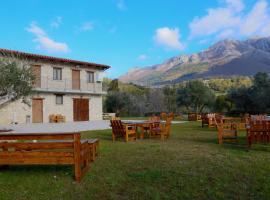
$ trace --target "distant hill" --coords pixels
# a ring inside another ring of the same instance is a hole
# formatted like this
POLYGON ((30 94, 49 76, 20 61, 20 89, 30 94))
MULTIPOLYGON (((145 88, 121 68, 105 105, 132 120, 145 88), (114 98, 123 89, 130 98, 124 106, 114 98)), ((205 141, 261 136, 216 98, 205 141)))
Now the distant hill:
POLYGON ((174 83, 178 83, 187 80, 199 78, 225 77, 234 76, 248 76, 256 74, 258 72, 265 72, 270 73, 270 37, 265 37, 263 38, 256 38, 243 41, 235 40, 224 40, 217 43, 202 52, 190 55, 181 55, 170 59, 161 64, 143 68, 136 68, 132 69, 126 74, 120 77, 119 80, 123 82, 141 85, 151 85, 153 86, 174 83))

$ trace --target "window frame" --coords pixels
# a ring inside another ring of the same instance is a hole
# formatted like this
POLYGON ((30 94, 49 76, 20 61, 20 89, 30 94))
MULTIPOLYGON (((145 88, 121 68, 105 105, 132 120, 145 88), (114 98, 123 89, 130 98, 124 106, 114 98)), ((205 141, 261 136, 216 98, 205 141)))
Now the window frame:
POLYGON ((55 104, 58 105, 63 105, 64 103, 64 95, 62 94, 55 94, 55 104), (60 96, 61 98, 61 102, 59 102, 57 101, 60 96))
POLYGON ((62 68, 58 67, 53 67, 53 80, 55 81, 59 81, 63 80, 62 77, 62 68), (58 77, 59 74, 58 73, 60 70, 60 77, 58 77))
POLYGON ((91 71, 87 71, 87 83, 95 83, 95 72, 91 71), (90 77, 90 73, 92 77, 91 76, 92 80, 91 81, 90 77))

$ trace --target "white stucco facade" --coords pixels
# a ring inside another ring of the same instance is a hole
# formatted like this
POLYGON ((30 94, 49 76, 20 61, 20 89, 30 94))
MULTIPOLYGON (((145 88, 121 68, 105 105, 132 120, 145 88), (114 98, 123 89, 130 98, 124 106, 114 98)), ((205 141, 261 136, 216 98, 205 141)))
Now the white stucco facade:
MULTIPOLYGON (((37 95, 33 95, 30 99, 30 103, 32 98, 43 98, 43 122, 48 124, 49 120, 49 116, 55 114, 60 114, 66 117, 66 122, 73 122, 73 98, 85 98, 89 99, 89 120, 102 120, 102 96, 100 95, 97 96, 93 95, 77 95, 69 94, 63 95, 63 105, 57 105, 56 103, 55 96, 56 95, 52 94, 41 93, 37 95)), ((0 124, 22 124, 32 122, 32 109, 31 105, 27 105, 18 100, 19 101, 9 103, 1 108, 0 109, 0 124)))
POLYGON ((104 69, 97 67, 94 63, 92 68, 90 62, 89 65, 76 65, 71 62, 59 62, 51 60, 47 60, 29 59, 29 67, 36 65, 40 66, 40 86, 34 88, 34 92, 29 98, 30 105, 26 105, 19 100, 1 105, 0 110, 0 124, 19 124, 32 123, 33 113, 32 103, 33 99, 42 99, 43 103, 42 111, 43 119, 43 123, 49 123, 49 115, 55 115, 59 114, 65 116, 67 122, 71 122, 74 121, 74 108, 73 103, 74 99, 89 99, 89 120, 102 120, 102 96, 106 94, 102 89, 102 83, 97 77, 104 69), (79 89, 73 89, 73 82, 72 71, 74 70, 79 71, 79 89), (54 68, 61 68, 61 80, 54 80, 53 73, 54 68), (63 104, 56 104, 56 95, 60 95, 63 96, 63 104), (89 82, 88 72, 94 73, 94 81, 89 82))

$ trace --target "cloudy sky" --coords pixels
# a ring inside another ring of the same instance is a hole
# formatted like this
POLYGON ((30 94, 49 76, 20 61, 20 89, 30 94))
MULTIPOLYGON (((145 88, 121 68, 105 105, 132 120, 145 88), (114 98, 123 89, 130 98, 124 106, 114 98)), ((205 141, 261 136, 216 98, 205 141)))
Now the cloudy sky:
POLYGON ((107 76, 115 78, 134 67, 141 67, 160 63, 173 56, 197 52, 208 47, 215 42, 222 39, 243 39, 260 36, 270 36, 270 0, 153 0, 56 0, 14 0, 1 2, 0 23, 1 28, 0 35, 0 48, 4 48, 54 56, 88 61, 111 65, 112 69, 107 72, 107 76))

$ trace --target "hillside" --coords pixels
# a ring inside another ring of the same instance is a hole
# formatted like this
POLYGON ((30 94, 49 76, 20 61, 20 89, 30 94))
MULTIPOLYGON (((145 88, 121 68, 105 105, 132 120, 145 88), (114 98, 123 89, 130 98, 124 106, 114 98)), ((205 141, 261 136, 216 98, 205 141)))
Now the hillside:
POLYGON ((256 38, 243 41, 235 40, 224 40, 217 43, 205 50, 199 53, 188 55, 181 55, 170 59, 161 64, 143 68, 136 68, 132 69, 126 74, 119 78, 122 82, 133 83, 140 85, 160 85, 172 83, 178 83, 185 80, 200 78, 225 77, 236 76, 248 76, 256 74, 258 72, 265 72, 270 73, 270 37, 266 37, 264 38, 256 38))

